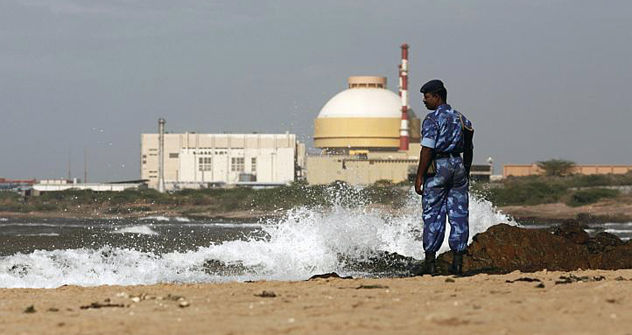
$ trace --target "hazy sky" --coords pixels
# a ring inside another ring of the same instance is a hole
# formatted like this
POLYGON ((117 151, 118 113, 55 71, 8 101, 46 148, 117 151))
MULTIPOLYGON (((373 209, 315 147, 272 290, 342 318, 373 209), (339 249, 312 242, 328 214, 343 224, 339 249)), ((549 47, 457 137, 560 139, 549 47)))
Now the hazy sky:
POLYGON ((390 89, 396 91, 400 43, 410 44, 411 105, 418 115, 425 115, 418 90, 427 79, 443 78, 449 92, 449 102, 473 121, 475 129, 475 162, 483 163, 488 156, 494 157, 499 169, 503 164, 525 163, 559 157, 587 164, 632 164, 632 0, 449 0, 395 0, 244 1, 230 0, 0 0, 0 178, 49 178, 66 176, 69 152, 71 156, 73 176, 83 177, 83 150, 88 152, 90 180, 139 179, 140 133, 157 131, 157 117, 166 117, 168 131, 229 132, 294 132, 312 146, 313 120, 327 100, 346 87, 346 78, 351 75, 387 75, 390 89))

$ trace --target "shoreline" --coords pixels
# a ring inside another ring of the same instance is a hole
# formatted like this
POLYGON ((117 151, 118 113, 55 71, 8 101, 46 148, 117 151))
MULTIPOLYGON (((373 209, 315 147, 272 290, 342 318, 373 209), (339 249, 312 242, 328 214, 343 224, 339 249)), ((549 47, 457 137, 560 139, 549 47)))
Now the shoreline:
POLYGON ((210 219, 215 220, 251 220, 270 219, 282 217, 282 214, 277 211, 243 211, 223 212, 206 215, 187 215, 173 211, 150 211, 146 212, 136 212, 129 214, 103 214, 56 212, 31 212, 27 213, 15 212, 0 212, 0 217, 5 218, 10 218, 25 219, 29 218, 52 219, 92 219, 96 220, 100 219, 105 220, 128 219, 139 219, 149 217, 158 217, 162 216, 170 218, 185 218, 195 220, 206 220, 210 219))
POLYGON ((310 333, 379 334, 390 333, 417 334, 422 330, 429 333, 490 333, 513 334, 554 333, 626 333, 632 320, 632 270, 555 272, 545 271, 530 273, 514 272, 503 275, 481 274, 469 277, 428 276, 407 278, 349 279, 320 279, 305 281, 270 281, 191 284, 162 284, 135 286, 106 286, 90 287, 64 286, 53 289, 0 289, 0 334, 158 334, 184 333, 191 334, 247 334, 310 333))
MULTIPOLYGON (((508 215, 520 223, 533 224, 551 224, 574 223, 584 224, 591 223, 625 223, 632 222, 632 205, 601 203, 579 207, 569 207, 562 203, 528 206, 510 206, 498 207, 499 211, 508 215)), ((225 212, 197 212, 193 214, 189 212, 190 208, 183 210, 176 210, 169 208, 158 208, 148 211, 132 211, 125 213, 109 214, 101 208, 99 210, 83 211, 45 211, 22 213, 24 212, 0 212, 0 217, 12 218, 91 219, 137 219, 155 216, 162 216, 171 218, 180 217, 195 220, 261 220, 282 218, 286 212, 278 210, 237 210, 225 212)), ((404 213, 406 209, 397 209, 384 205, 366 207, 392 214, 404 213)))
POLYGON ((605 202, 579 207, 570 207, 562 203, 558 203, 528 206, 510 206, 498 207, 499 210, 515 219, 519 222, 523 223, 538 224, 555 223, 559 224, 564 223, 577 223, 581 224, 594 223, 605 223, 609 222, 616 223, 625 223, 632 222, 632 205, 627 205, 605 202))

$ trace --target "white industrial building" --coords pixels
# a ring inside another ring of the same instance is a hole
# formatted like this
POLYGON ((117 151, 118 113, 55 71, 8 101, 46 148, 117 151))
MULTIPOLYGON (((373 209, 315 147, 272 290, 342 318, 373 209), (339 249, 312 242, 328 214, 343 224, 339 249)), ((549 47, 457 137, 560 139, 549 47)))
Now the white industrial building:
MULTIPOLYGON (((215 185, 237 185, 264 186, 288 184, 302 176, 305 163, 305 145, 297 140, 295 134, 209 134, 187 133, 164 133, 163 165, 164 185, 167 190, 211 187, 215 185)), ((141 134, 141 179, 148 180, 149 187, 159 189, 160 166, 159 153, 159 134, 141 134)))

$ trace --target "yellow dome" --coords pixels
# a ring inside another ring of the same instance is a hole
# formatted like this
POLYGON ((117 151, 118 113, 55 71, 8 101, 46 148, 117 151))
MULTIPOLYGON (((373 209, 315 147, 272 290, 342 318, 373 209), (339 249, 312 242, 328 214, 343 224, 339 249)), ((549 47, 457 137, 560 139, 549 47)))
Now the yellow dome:
MULTIPOLYGON (((386 89, 386 77, 349 77, 349 89, 342 91, 329 100, 321 110, 314 124, 314 142, 316 147, 321 148, 385 148, 398 149, 399 143, 401 116, 401 98, 395 93, 386 89)), ((411 110, 409 115, 415 117, 411 110)))

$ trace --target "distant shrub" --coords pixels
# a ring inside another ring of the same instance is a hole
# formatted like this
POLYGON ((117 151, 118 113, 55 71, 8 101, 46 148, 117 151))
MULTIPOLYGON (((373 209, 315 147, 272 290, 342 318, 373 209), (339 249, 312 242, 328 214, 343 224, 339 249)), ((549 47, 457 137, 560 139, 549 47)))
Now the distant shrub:
POLYGON ((575 207, 591 204, 597 202, 602 199, 606 198, 610 198, 617 197, 620 193, 618 190, 601 188, 595 188, 589 189, 581 190, 574 192, 566 203, 570 206, 575 207))
POLYGON ((575 163, 571 161, 558 159, 549 159, 551 160, 537 162, 538 167, 545 171, 545 175, 550 176, 566 176, 571 175, 573 170, 575 166, 575 163))
POLYGON ((0 202, 14 202, 19 201, 19 200, 21 197, 21 195, 17 193, 8 191, 4 191, 0 192, 0 202))
POLYGON ((504 187, 493 188, 486 191, 489 200, 497 206, 518 205, 534 205, 559 202, 562 197, 567 193, 567 188, 563 185, 559 183, 541 181, 536 179, 516 182, 509 182, 505 183, 504 187))

